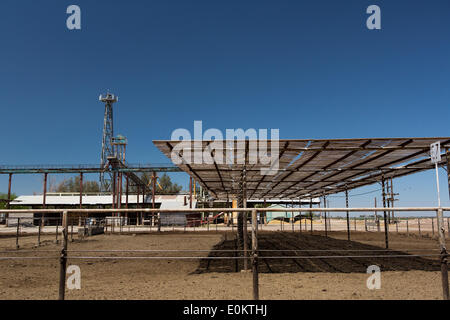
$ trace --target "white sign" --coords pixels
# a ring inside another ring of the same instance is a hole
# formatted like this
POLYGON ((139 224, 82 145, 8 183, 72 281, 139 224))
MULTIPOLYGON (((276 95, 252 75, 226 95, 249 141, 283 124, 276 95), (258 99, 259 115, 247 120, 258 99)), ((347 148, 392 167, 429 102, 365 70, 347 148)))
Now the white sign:
POLYGON ((430 150, 431 162, 435 164, 439 163, 441 160, 440 141, 437 142, 430 145, 430 150))

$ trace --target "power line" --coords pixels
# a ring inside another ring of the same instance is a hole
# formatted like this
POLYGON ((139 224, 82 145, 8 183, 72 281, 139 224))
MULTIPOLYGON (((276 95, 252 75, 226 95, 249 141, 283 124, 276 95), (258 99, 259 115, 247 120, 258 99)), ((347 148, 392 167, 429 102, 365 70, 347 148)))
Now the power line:
MULTIPOLYGON (((358 194, 357 194, 350 195, 349 193, 349 197, 352 197, 365 195, 377 192, 380 192, 382 189, 381 188, 376 190, 371 191, 358 194)), ((328 198, 345 198, 345 196, 328 196, 328 198)))

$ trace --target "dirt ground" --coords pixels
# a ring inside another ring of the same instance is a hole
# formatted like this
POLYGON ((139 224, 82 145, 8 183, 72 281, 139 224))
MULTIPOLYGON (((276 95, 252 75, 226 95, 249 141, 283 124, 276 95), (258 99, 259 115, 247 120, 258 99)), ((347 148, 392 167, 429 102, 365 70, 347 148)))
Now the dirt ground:
MULTIPOLYGON (((260 299, 442 299, 441 281, 438 262, 434 259, 413 258, 358 258, 351 257, 342 259, 260 259, 260 299), (369 290, 366 285, 367 278, 366 267, 372 264, 381 266, 381 290, 369 290)), ((67 265, 78 265, 81 270, 81 290, 67 290, 66 299, 252 299, 252 273, 242 271, 242 260, 236 267, 236 260, 147 260, 77 259, 71 258, 67 265)), ((234 234, 213 232, 181 233, 164 232, 160 234, 101 235, 69 243, 69 255, 86 257, 103 256, 198 256, 233 255, 233 253, 220 253, 209 251, 213 248, 235 248, 234 234), (200 252, 132 253, 74 252, 78 250, 143 250, 205 250, 200 252)), ((35 249, 36 236, 20 238, 21 249, 15 251, 15 238, 0 238, 0 257, 15 256, 50 257, 45 260, 0 260, 0 299, 56 299, 58 295, 58 280, 59 270, 58 255, 61 245, 54 243, 55 236, 42 236, 43 245, 35 249)), ((342 254, 361 255, 363 250, 384 249, 384 237, 382 233, 353 233, 351 242, 346 241, 346 233, 333 231, 328 239, 321 234, 295 233, 287 232, 261 232, 259 246, 261 250, 283 249, 293 250, 277 253, 261 252, 261 256, 286 255, 331 255, 342 254), (343 249, 359 250, 354 253, 338 251, 343 249), (323 249, 333 250, 325 253, 314 251, 323 249)), ((393 251, 378 254, 414 254, 407 250, 427 249, 427 253, 436 253, 438 245, 434 239, 392 234, 390 238, 390 245, 393 251)))

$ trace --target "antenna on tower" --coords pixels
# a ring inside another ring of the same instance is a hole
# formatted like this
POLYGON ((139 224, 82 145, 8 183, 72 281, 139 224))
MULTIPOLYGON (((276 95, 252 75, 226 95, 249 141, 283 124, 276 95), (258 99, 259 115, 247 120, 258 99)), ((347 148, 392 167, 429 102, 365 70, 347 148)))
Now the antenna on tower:
MULTIPOLYGON (((99 101, 105 103, 104 123, 103 128, 102 146, 101 159, 101 168, 105 168, 108 163, 108 156, 115 156, 115 150, 114 145, 111 144, 114 135, 113 126, 113 104, 119 100, 114 94, 108 92, 106 95, 99 95, 99 101)), ((111 172, 100 172, 100 187, 101 191, 105 192, 110 191, 112 182, 113 180, 113 176, 111 172)))

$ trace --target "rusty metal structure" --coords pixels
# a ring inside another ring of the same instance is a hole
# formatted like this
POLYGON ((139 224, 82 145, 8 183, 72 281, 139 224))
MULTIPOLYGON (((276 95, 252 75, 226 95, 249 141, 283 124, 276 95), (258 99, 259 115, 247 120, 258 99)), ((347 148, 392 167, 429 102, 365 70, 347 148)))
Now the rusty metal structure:
MULTIPOLYGON (((391 180, 400 177, 435 168, 429 159, 430 144, 439 141, 444 150, 450 149, 450 137, 431 137, 429 138, 384 138, 362 139, 279 140, 277 161, 278 167, 275 174, 262 174, 261 170, 268 166, 260 162, 252 163, 248 160, 256 155, 261 141, 223 141, 224 148, 213 149, 212 164, 183 161, 177 166, 193 178, 206 190, 217 199, 226 199, 230 196, 236 197, 243 192, 241 180, 245 171, 246 199, 293 199, 319 197, 337 193, 389 180, 389 188, 385 188, 386 200, 391 202, 395 201, 391 180), (231 145, 233 157, 231 164, 218 161, 226 159, 231 145)), ((218 141, 193 141, 187 149, 179 145, 185 141, 155 140, 154 145, 171 160, 173 151, 194 155, 197 150, 208 150, 218 141)), ((447 150, 438 166, 446 168, 449 154, 447 150)), ((267 150, 271 150, 271 140, 265 141, 267 150)))
MULTIPOLYGON (((114 136, 113 123, 113 104, 118 101, 118 97, 108 92, 106 95, 100 95, 98 100, 105 104, 104 120, 103 127, 102 146, 100 167, 103 168, 107 165, 107 158, 115 155, 115 148, 112 142, 114 136)), ((114 179, 113 175, 108 172, 100 172, 99 180, 100 184, 101 191, 108 191, 111 189, 114 179)))

